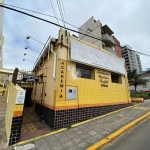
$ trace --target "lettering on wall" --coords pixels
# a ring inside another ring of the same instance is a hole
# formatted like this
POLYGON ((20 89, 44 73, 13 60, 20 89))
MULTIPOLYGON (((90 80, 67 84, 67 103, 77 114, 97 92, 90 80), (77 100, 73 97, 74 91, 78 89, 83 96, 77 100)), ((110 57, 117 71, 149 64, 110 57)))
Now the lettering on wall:
POLYGON ((101 87, 108 87, 109 79, 109 73, 108 73, 104 71, 97 71, 97 75, 99 80, 101 84, 101 87))
POLYGON ((66 91, 65 93, 66 87, 66 61, 62 60, 59 60, 59 64, 58 79, 58 85, 57 92, 58 90, 57 95, 57 100, 65 100, 66 98, 66 91))

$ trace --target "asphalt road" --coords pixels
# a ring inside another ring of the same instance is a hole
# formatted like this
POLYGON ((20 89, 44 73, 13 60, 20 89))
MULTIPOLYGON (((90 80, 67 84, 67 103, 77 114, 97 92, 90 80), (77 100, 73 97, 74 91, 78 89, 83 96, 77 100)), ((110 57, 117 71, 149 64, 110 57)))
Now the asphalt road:
POLYGON ((150 118, 147 119, 143 122, 137 125, 132 129, 126 132, 126 133, 119 137, 114 141, 103 148, 100 150, 150 150, 150 118))

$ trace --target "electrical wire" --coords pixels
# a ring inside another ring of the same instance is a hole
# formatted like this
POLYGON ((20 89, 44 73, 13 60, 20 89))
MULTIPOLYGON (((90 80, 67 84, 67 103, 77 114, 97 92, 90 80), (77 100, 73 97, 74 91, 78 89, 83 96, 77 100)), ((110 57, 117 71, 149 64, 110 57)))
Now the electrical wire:
POLYGON ((52 0, 50 0, 50 2, 52 6, 53 11, 57 22, 59 25, 58 17, 57 19, 57 14, 55 8, 55 7, 52 2, 52 0))
MULTIPOLYGON (((4 5, 9 6, 16 8, 17 8, 31 12, 36 13, 41 15, 46 16, 57 19, 61 21, 63 20, 61 19, 56 17, 46 14, 39 12, 28 9, 16 6, 7 4, 0 3, 0 5, 2 5, 6 6, 4 5)), ((73 27, 81 30, 82 31, 86 32, 86 30, 81 29, 76 26, 65 21, 65 23, 73 27)), ((89 33, 89 34, 99 38, 101 38, 91 33, 89 33)))
POLYGON ((61 0, 62 6, 64 13, 65 18, 67 26, 68 27, 67 19, 64 6, 63 1, 64 0, 61 0))
MULTIPOLYGON (((2 7, 16 12, 29 16, 37 19, 48 23, 52 24, 61 28, 65 28, 65 27, 62 26, 58 24, 47 20, 33 15, 27 13, 19 10, 15 9, 2 5, 0 5, 0 7, 2 7)), ((102 41, 106 43, 108 43, 110 42, 104 41, 102 39, 92 36, 88 35, 83 33, 70 28, 66 28, 68 30, 72 31, 73 32, 81 34, 92 38, 95 39, 102 41)), ((139 52, 132 50, 129 51, 133 51, 142 55, 150 56, 150 55, 139 52)), ((116 44, 113 46, 117 46, 123 48, 123 47, 116 44)))
POLYGON ((56 0, 57 2, 58 7, 61 18, 64 25, 65 28, 65 23, 63 13, 61 7, 60 1, 58 0, 56 0))

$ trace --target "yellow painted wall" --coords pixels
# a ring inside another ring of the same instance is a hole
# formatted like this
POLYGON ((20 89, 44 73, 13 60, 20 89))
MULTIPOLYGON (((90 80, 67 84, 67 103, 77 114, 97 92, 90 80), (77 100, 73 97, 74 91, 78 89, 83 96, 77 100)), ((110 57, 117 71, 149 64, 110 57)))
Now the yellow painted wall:
MULTIPOLYGON (((97 106, 108 105, 119 104, 130 103, 131 101, 128 84, 127 78, 125 75, 121 75, 121 79, 122 83, 120 84, 116 83, 112 83, 111 78, 111 73, 112 72, 104 70, 108 73, 109 80, 108 78, 108 87, 101 87, 102 82, 101 84, 100 79, 102 78, 98 78, 99 74, 98 71, 103 71, 105 71, 100 69, 96 68, 93 68, 93 70, 94 80, 81 78, 76 77, 76 63, 69 60, 69 55, 68 51, 69 51, 67 46, 63 46, 61 49, 59 46, 59 56, 60 60, 66 61, 67 64, 66 69, 66 87, 75 87, 78 89, 77 94, 77 100, 70 100, 64 99, 66 100, 61 100, 58 98, 60 94, 61 89, 58 85, 56 95, 55 109, 63 109, 83 107, 97 106)), ((58 78, 56 79, 60 80, 59 75, 60 77, 60 73, 58 71, 58 78)), ((62 29, 61 31, 60 29, 60 36, 63 32, 62 29)), ((60 63, 58 61, 58 69, 59 67, 60 63)), ((64 95, 67 96, 67 93, 64 95)), ((92 46, 91 43, 90 46, 92 46)), ((59 85, 59 80, 58 83, 59 85)))
POLYGON ((11 81, 9 84, 8 94, 7 103, 6 118, 5 120, 6 126, 7 142, 9 142, 10 135, 12 122, 12 118, 13 118, 15 110, 16 111, 23 111, 23 106, 22 104, 19 108, 19 105, 16 105, 16 102, 17 94, 19 90, 23 90, 22 88, 17 85, 15 86, 11 81))
POLYGON ((86 107, 95 106, 108 105, 117 104, 121 104, 131 102, 129 95, 128 97, 127 89, 125 81, 125 76, 121 75, 122 84, 114 83, 111 82, 111 77, 110 72, 95 68, 93 70, 95 75, 95 79, 90 79, 80 78, 76 77, 76 64, 75 62, 67 61, 67 74, 66 82, 66 86, 75 87, 79 88, 78 89, 77 96, 77 100, 68 100, 62 101, 56 100, 56 106, 59 106, 61 110, 62 105, 67 107, 70 106, 70 108, 73 108, 73 106, 86 107), (109 77, 108 82, 108 87, 101 87, 102 82, 101 84, 100 79, 102 78, 98 78, 99 74, 97 72, 99 71, 106 72, 110 75, 107 76, 109 77), (72 68, 70 69, 68 69, 68 68, 72 68))
MULTIPOLYGON (((40 69, 44 69, 47 68, 46 71, 43 71, 43 75, 48 76, 44 79, 46 79, 45 89, 45 93, 42 93, 45 95, 46 92, 46 96, 44 96, 44 104, 46 107, 53 108, 55 100, 54 102, 55 97, 56 99, 56 93, 55 95, 56 91, 57 83, 57 79, 53 78, 53 74, 54 60, 54 54, 51 52, 50 51, 49 59, 47 58, 44 63, 41 67, 40 69)), ((55 52, 57 56, 57 60, 58 62, 59 54, 59 49, 56 45, 56 47, 54 47, 54 52, 55 52)), ((37 93, 38 91, 40 92, 42 88, 40 85, 37 88, 37 93)), ((56 78, 58 74, 57 75, 58 67, 56 62, 56 78)), ((42 74, 42 70, 39 70, 38 75, 42 74)), ((32 93, 32 98, 34 101, 34 93, 32 93)), ((38 94, 38 98, 40 101, 40 95, 41 93, 38 94)), ((34 88, 36 87, 35 82, 34 84, 34 88)), ((32 90, 34 91, 34 89, 32 90)))
POLYGON ((100 78, 98 78, 99 74, 97 72, 101 70, 101 71, 105 71, 104 70, 93 68, 93 73, 94 79, 90 79, 78 78, 76 76, 76 63, 69 60, 69 52, 68 48, 67 41, 69 41, 69 36, 66 36, 64 30, 60 30, 59 32, 59 36, 57 44, 56 43, 57 47, 56 46, 55 50, 57 54, 57 64, 56 79, 53 79, 52 75, 53 73, 53 55, 54 54, 50 53, 50 60, 47 60, 42 68, 47 67, 48 67, 47 71, 46 90, 45 105, 50 106, 54 109, 58 110, 59 108, 60 110, 67 109, 83 107, 98 106, 129 103, 131 102, 128 86, 128 82, 126 77, 123 75, 121 75, 121 79, 122 83, 121 84, 113 83, 111 81, 111 76, 110 72, 105 70, 108 74, 109 79, 108 80, 108 87, 101 87, 101 85, 100 78), (65 90, 69 87, 75 87, 77 90, 77 99, 75 100, 68 100, 66 99, 67 95, 67 91, 65 90), (61 63, 65 61, 65 68, 64 70, 66 75, 63 81, 61 81, 61 63), (61 39, 60 41, 61 37, 62 33, 64 38, 63 40, 64 42, 63 46, 60 45, 61 39), (60 82, 63 82, 65 86, 65 88, 60 87, 60 82), (63 98, 60 97, 61 93, 63 94, 63 98))

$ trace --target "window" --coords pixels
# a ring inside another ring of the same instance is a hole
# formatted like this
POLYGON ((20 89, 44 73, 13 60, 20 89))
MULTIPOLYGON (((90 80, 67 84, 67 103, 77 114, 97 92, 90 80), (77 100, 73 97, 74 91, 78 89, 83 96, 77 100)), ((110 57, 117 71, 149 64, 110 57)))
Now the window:
POLYGON ((78 66, 77 64, 76 69, 76 76, 82 78, 92 79, 92 69, 87 67, 82 66, 78 66))
POLYGON ((121 80, 121 75, 117 74, 111 74, 111 80, 113 83, 117 83, 121 84, 122 83, 121 80))

